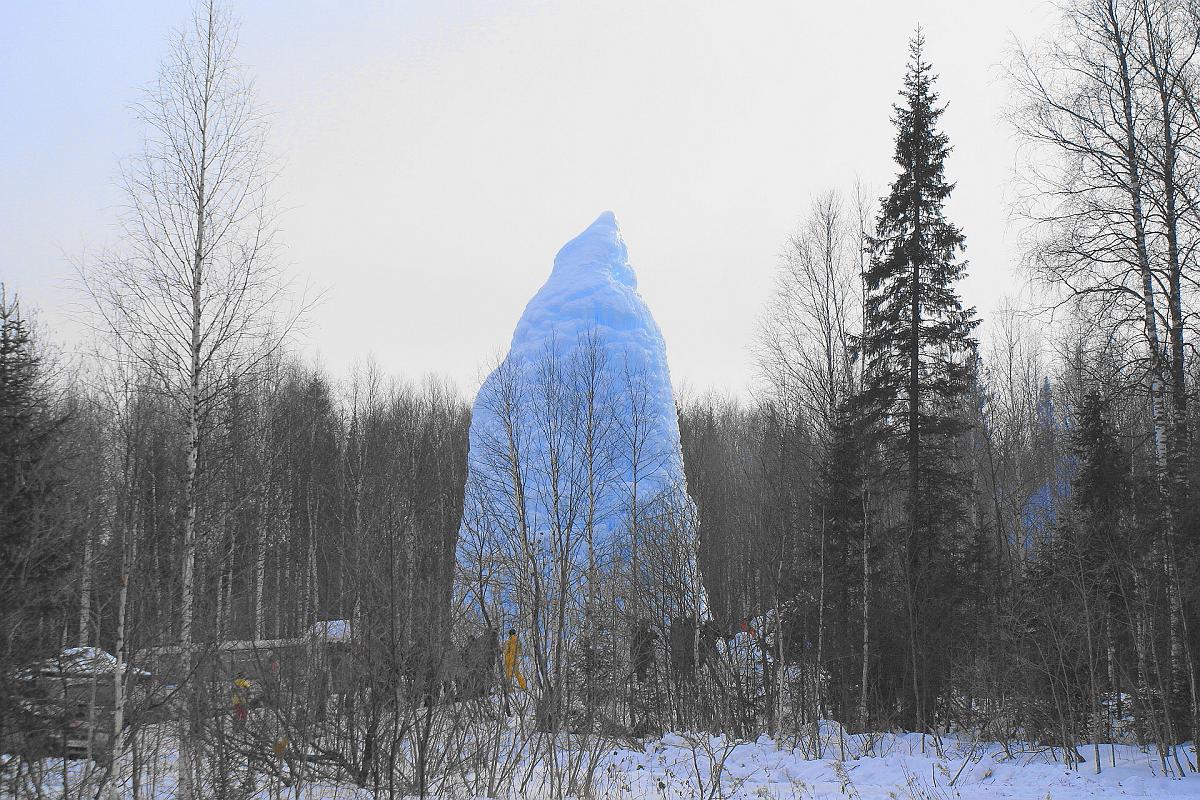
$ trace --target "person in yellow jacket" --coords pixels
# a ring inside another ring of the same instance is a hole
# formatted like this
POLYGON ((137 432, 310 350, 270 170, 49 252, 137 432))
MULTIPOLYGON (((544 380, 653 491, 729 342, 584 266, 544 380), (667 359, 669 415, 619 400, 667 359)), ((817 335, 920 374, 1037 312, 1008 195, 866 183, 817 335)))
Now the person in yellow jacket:
POLYGON ((526 690, 526 681, 520 670, 519 662, 520 646, 515 629, 510 629, 508 633, 508 639, 505 645, 503 656, 506 680, 510 683, 515 678, 520 689, 526 690))
POLYGON ((233 681, 232 704, 235 717, 241 722, 245 722, 248 717, 248 708, 250 693, 252 686, 251 682, 240 672, 233 681))

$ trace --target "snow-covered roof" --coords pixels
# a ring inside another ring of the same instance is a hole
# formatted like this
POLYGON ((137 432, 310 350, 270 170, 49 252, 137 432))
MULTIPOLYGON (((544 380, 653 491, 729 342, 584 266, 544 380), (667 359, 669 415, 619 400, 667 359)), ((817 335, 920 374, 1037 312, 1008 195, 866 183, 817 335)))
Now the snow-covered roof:
MULTIPOLYGON (((60 654, 44 660, 30 667, 24 674, 31 676, 35 674, 48 675, 64 675, 94 677, 114 674, 118 667, 117 659, 110 653, 95 647, 65 648, 60 654)), ((151 673, 125 665, 124 668, 138 675, 147 676, 151 673)))

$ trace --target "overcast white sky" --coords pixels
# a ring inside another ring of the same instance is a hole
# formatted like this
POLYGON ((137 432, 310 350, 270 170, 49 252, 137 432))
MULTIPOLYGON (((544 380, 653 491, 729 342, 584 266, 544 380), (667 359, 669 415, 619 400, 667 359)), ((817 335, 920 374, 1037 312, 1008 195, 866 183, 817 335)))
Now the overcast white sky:
MULTIPOLYGON (((942 120, 955 148, 947 171, 959 183, 948 213, 966 232, 971 268, 962 292, 986 317, 1003 295, 1018 291, 1016 238, 1007 211, 1016 144, 1002 118, 1008 92, 999 68, 1014 36, 1026 41, 1050 29, 1054 13, 1046 0, 908 2, 654 2, 330 2, 326 0, 240 0, 241 56, 256 76, 261 102, 275 114, 270 148, 282 158, 283 256, 298 278, 328 291, 311 318, 305 348, 338 372, 371 354, 392 373, 443 372, 471 391, 481 371, 506 345, 524 305, 547 277, 555 251, 607 208, 618 214, 644 296, 664 333, 675 384, 745 393, 754 371, 748 348, 783 244, 814 194, 861 179, 881 193, 893 176, 891 109, 903 73, 909 35, 920 22, 948 109, 942 120)), ((117 160, 136 152, 140 134, 127 108, 155 75, 171 29, 187 21, 188 2, 79 2, 6 2, 0 26, 0 279, 39 309, 42 321, 70 346, 77 335, 68 314, 70 258, 113 241, 117 160)))

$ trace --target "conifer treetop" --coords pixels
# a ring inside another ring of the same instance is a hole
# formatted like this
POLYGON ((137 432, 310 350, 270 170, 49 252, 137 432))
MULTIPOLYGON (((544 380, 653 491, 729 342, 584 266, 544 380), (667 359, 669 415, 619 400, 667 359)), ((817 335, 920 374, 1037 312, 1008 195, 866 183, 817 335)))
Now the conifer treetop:
MULTIPOLYGON (((897 360, 903 357, 900 341, 911 335, 915 310, 923 350, 947 350, 966 361, 976 345, 970 334, 978 324, 974 307, 964 307, 954 284, 966 275, 967 262, 958 255, 966 248, 962 230, 945 218, 944 203, 956 186, 945 177, 945 161, 952 149, 948 137, 937 125, 946 105, 939 105, 934 85, 937 77, 924 55, 925 38, 919 29, 909 44, 910 59, 892 119, 897 129, 893 159, 900 168, 887 196, 882 199, 874 237, 868 240, 872 258, 865 272, 867 329, 862 344, 863 353, 877 361, 875 366, 900 378, 897 360)), ((961 383, 966 375, 942 375, 950 383, 961 383)))

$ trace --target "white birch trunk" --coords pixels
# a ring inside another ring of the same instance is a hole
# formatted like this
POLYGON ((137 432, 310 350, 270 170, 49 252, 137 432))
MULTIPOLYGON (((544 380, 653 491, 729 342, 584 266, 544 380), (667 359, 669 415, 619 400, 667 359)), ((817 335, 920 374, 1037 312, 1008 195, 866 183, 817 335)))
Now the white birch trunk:
POLYGON ((866 510, 866 502, 864 501, 862 548, 862 566, 863 572, 862 593, 862 647, 861 670, 861 692, 859 706, 860 723, 865 730, 868 723, 868 691, 870 640, 869 632, 870 610, 870 593, 869 528, 866 510))
POLYGON ((82 558, 80 577, 80 607, 78 621, 78 635, 77 646, 82 648, 88 644, 91 621, 92 567, 94 546, 91 526, 87 525, 85 532, 84 550, 82 558))
MULTIPOLYGON (((129 572, 129 564, 125 562, 122 566, 118 599, 115 650, 116 663, 113 676, 114 690, 114 709, 111 754, 114 772, 126 749, 124 733, 126 650, 126 627, 129 572)), ((109 789, 111 800, 117 800, 119 794, 114 777, 109 789)))
POLYGON ((259 640, 264 639, 265 587, 267 556, 267 521, 260 516, 259 534, 256 541, 255 558, 254 599, 254 639, 259 640))

